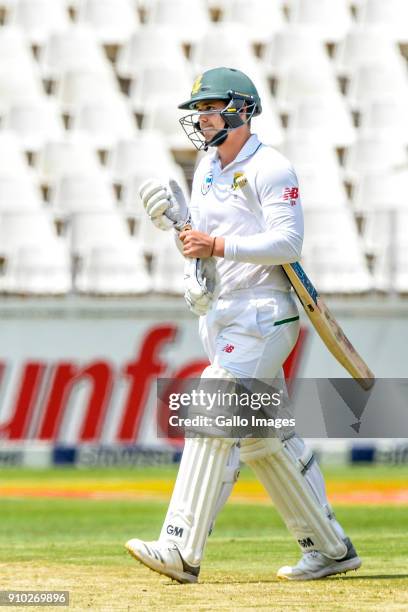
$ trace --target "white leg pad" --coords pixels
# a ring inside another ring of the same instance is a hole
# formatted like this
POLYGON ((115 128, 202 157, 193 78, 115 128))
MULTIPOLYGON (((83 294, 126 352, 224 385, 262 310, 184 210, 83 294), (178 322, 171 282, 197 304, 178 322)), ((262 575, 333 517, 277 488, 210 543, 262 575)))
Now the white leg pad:
POLYGON ((306 445, 303 439, 297 434, 284 441, 284 445, 295 461, 299 462, 299 468, 307 483, 316 497, 319 504, 324 510, 336 531, 341 538, 345 539, 346 535, 342 527, 335 517, 335 514, 328 501, 324 479, 318 463, 314 458, 312 451, 306 445))
POLYGON ((176 543, 185 561, 191 565, 196 566, 200 564, 209 529, 214 517, 215 506, 219 497, 227 461, 232 447, 236 441, 228 438, 196 438, 187 438, 175 486, 166 517, 161 531, 160 540, 171 541, 176 543))
POLYGON ((219 495, 215 505, 214 511, 209 530, 210 535, 214 528, 216 518, 227 501, 239 476, 240 470, 240 451, 239 447, 236 443, 231 449, 224 472, 223 479, 219 495))
POLYGON ((340 559, 347 554, 347 546, 333 527, 323 508, 319 504, 302 475, 298 466, 291 455, 285 448, 279 439, 268 439, 246 439, 241 441, 241 459, 251 467, 267 491, 289 530, 296 538, 303 552, 317 550, 329 557, 335 559, 340 559))

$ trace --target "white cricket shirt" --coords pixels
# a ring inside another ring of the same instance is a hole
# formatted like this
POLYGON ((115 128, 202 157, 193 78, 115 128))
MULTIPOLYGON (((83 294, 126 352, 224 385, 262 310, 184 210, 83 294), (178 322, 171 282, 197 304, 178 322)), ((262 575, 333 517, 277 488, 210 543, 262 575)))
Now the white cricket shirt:
POLYGON ((254 133, 245 144, 235 159, 222 169, 217 151, 203 158, 197 168, 194 175, 190 208, 194 227, 213 236, 225 237, 225 258, 216 258, 218 272, 220 280, 220 296, 225 295, 238 289, 262 287, 283 291, 290 291, 290 284, 280 265, 298 260, 301 254, 304 226, 297 177, 289 161, 271 146, 263 145, 254 133), (245 176, 260 209, 256 212, 236 183, 236 177, 245 176))

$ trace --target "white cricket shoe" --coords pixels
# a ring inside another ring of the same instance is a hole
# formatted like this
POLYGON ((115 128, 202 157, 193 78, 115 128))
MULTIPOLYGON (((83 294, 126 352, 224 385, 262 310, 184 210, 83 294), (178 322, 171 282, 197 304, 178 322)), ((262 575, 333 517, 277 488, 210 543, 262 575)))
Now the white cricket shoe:
POLYGON ((169 577, 181 583, 193 583, 197 582, 200 570, 200 566, 194 567, 185 562, 176 544, 156 541, 151 542, 147 542, 137 539, 131 539, 124 546, 133 557, 151 569, 159 573, 169 577))
POLYGON ((331 559, 317 551, 306 552, 296 566, 284 566, 279 569, 276 576, 281 579, 292 580, 312 580, 338 574, 357 569, 361 566, 362 562, 349 538, 345 538, 345 542, 348 550, 344 558, 337 560, 331 559))

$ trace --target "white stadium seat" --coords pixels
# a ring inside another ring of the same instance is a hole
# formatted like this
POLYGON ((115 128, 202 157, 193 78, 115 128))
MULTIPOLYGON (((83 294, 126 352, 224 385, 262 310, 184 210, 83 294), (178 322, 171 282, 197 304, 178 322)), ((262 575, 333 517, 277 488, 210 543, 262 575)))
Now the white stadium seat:
POLYGON ((367 216, 364 227, 364 238, 367 250, 373 258, 373 272, 375 287, 378 291, 387 292, 395 290, 404 294, 408 293, 408 242, 406 229, 408 225, 408 210, 396 208, 387 210, 381 209, 371 210, 367 216))
MULTIPOLYGON (((68 239, 70 243, 74 266, 74 285, 77 290, 86 292, 103 293, 128 293, 137 292, 137 288, 128 287, 126 291, 123 290, 122 282, 124 276, 126 285, 130 285, 126 278, 133 278, 137 271, 141 271, 141 275, 144 279, 141 268, 141 260, 135 247, 131 254, 130 244, 131 238, 128 226, 125 220, 116 210, 108 211, 79 212, 71 215, 70 222, 68 226, 68 239), (135 258, 135 265, 133 270, 125 260, 130 256, 135 258), (107 254, 107 260, 103 254, 104 250, 107 254)), ((145 286, 140 282, 143 291, 145 286)))
POLYGON ((71 272, 69 251, 66 243, 61 237, 46 241, 39 239, 37 244, 21 245, 7 256, 4 268, 4 274, 0 281, 0 290, 6 293, 25 295, 63 295, 71 290, 71 272))
POLYGON ((285 25, 286 21, 282 10, 279 3, 268 0, 237 0, 224 0, 222 18, 222 22, 241 24, 247 27, 248 40, 252 43, 259 44, 265 44, 273 35, 285 25))
POLYGON ((245 25, 235 23, 231 24, 221 22, 212 24, 200 41, 194 46, 191 56, 191 60, 196 74, 203 72, 205 70, 219 66, 226 66, 246 70, 249 74, 253 74, 252 69, 257 70, 259 61, 255 55, 248 38, 248 31, 245 25))
POLYGON ((257 116, 252 119, 252 131, 257 134, 260 140, 264 143, 273 146, 277 146, 281 145, 285 137, 285 133, 281 123, 281 121, 275 105, 264 105, 264 101, 261 97, 263 109, 261 115, 257 116))
POLYGON ((406 229, 408 226, 408 210, 400 210, 396 212, 395 229, 395 233, 393 236, 396 246, 395 252, 396 266, 396 272, 394 280, 394 286, 397 291, 404 293, 408 293, 408 242, 406 229))
POLYGON ((321 208, 313 210, 305 210, 305 238, 302 254, 305 266, 321 292, 334 292, 357 293, 369 291, 373 287, 373 282, 367 267, 363 251, 363 245, 358 233, 350 210, 343 208, 326 210, 321 208))
POLYGON ((45 41, 50 33, 57 30, 60 31, 70 26, 71 22, 69 18, 67 7, 65 0, 17 0, 7 15, 6 23, 21 27, 31 44, 36 45, 42 45, 45 41))
POLYGON ((171 26, 181 42, 185 44, 195 44, 202 36, 203 32, 211 23, 205 0, 170 0, 152 0, 149 6, 147 19, 147 23, 151 25, 166 25, 171 26))
POLYGON ((82 25, 73 25, 68 29, 58 32, 52 32, 41 50, 39 61, 41 70, 44 78, 52 80, 58 80, 63 72, 70 70, 88 70, 97 73, 107 73, 111 74, 111 67, 109 61, 104 54, 103 49, 98 43, 95 32, 89 27, 82 25))
POLYGON ((24 101, 11 105, 5 114, 3 123, 3 127, 13 132, 18 138, 24 150, 35 152, 39 150, 44 144, 46 140, 62 138, 65 132, 63 121, 58 105, 54 99, 50 98, 41 98, 37 100, 24 101))
POLYGON ((398 59, 392 62, 375 62, 361 66, 356 70, 351 78, 347 94, 347 98, 351 106, 356 110, 360 110, 363 106, 375 101, 385 96, 392 96, 397 100, 404 102, 408 105, 408 82, 406 66, 402 59, 398 59))
POLYGON ((88 293, 94 295, 136 295, 146 293, 151 289, 152 283, 147 271, 143 255, 138 244, 130 238, 114 245, 108 244, 93 247, 83 258, 75 282, 76 289, 82 293, 88 293))
POLYGON ((136 80, 132 82, 129 95, 132 106, 135 112, 142 113, 153 104, 163 102, 163 98, 175 98, 182 101, 188 98, 192 84, 192 79, 187 72, 180 72, 178 68, 171 65, 163 64, 159 66, 146 66, 140 73, 136 80))
POLYGON ((320 207, 329 209, 334 208, 342 208, 348 205, 348 197, 339 171, 333 169, 329 173, 326 168, 322 172, 320 167, 312 163, 306 164, 296 164, 296 173, 299 183, 302 206, 306 209, 311 209, 320 207))
POLYGON ((365 27, 360 25, 354 25, 349 31, 344 39, 339 44, 335 56, 335 64, 337 73, 341 76, 350 77, 360 66, 377 62, 384 63, 393 62, 400 57, 397 45, 391 39, 387 28, 380 26, 365 27))
POLYGON ((134 33, 119 51, 116 63, 116 70, 119 76, 123 78, 130 79, 138 76, 144 67, 151 65, 170 64, 182 70, 186 70, 188 64, 180 43, 173 29, 169 26, 162 25, 158 26, 153 26, 145 25, 134 33))
POLYGON ((393 140, 380 138, 376 136, 362 136, 347 150, 344 161, 344 169, 346 177, 352 182, 356 182, 361 175, 371 172, 383 172, 387 170, 400 170, 407 167, 407 153, 404 145, 393 140))
POLYGON ((180 98, 175 99, 171 98, 163 98, 162 102, 157 102, 146 108, 142 123, 142 129, 155 130, 161 133, 164 137, 169 148, 175 150, 195 150, 193 145, 184 132, 179 122, 180 117, 186 115, 187 111, 178 109, 177 106, 181 102, 180 98))
POLYGON ((264 143, 274 146, 280 145, 283 141, 285 136, 284 131, 275 100, 271 93, 268 80, 261 67, 251 72, 251 78, 255 85, 261 99, 262 109, 262 114, 252 119, 252 129, 264 143))
POLYGON ((50 199, 55 215, 68 215, 77 212, 85 211, 114 210, 116 205, 116 200, 114 191, 112 186, 108 181, 103 173, 78 173, 75 174, 71 173, 60 177, 56 182, 51 195, 50 199))
POLYGON ((290 5, 290 13, 289 22, 305 25, 313 30, 315 36, 327 43, 338 43, 345 35, 352 24, 352 20, 350 8, 345 0, 291 0, 290 5))
POLYGON ((158 132, 142 130, 137 137, 132 139, 120 140, 109 155, 107 165, 108 169, 111 174, 113 181, 120 183, 124 181, 138 171, 138 168, 149 166, 153 169, 159 168, 162 173, 173 168, 175 164, 162 135, 158 132))
POLYGON ((129 229, 125 220, 118 211, 114 210, 98 211, 80 211, 71 215, 70 222, 68 229, 68 237, 70 241, 71 251, 74 257, 83 257, 91 252, 91 250, 97 247, 112 246, 114 247, 126 242, 130 237, 129 229))
POLYGON ((16 252, 21 247, 36 246, 37 244, 52 242, 57 238, 55 227, 49 213, 41 208, 36 210, 9 210, 1 212, 0 227, 0 253, 7 256, 8 253, 16 252))
POLYGON ((329 64, 325 61, 321 63, 310 59, 291 65, 279 79, 276 90, 276 98, 281 111, 291 113, 298 104, 305 98, 326 97, 332 97, 338 95, 340 92, 337 81, 329 64))
POLYGON ((362 175, 357 181, 353 195, 353 204, 356 211, 384 210, 408 208, 408 168, 400 171, 393 171, 373 172, 362 175))
POLYGON ((4 175, 18 176, 26 174, 29 170, 29 166, 25 155, 24 154, 21 143, 16 135, 10 131, 2 130, 0 133, 0 172, 4 175))
POLYGON ((99 42, 105 45, 122 45, 140 25, 137 11, 133 4, 132 0, 80 0, 77 13, 77 22, 81 24, 86 24, 93 28, 99 42))
POLYGON ((21 103, 19 102, 37 101, 45 98, 45 94, 39 72, 33 59, 31 64, 25 62, 19 63, 12 61, 6 65, 0 61, 0 113, 6 112, 11 105, 21 103))
MULTIPOLYGON (((184 294, 184 259, 174 243, 174 232, 161 232, 161 236, 157 235, 154 242, 155 248, 153 253, 152 272, 153 290, 160 293, 184 294)), ((153 227, 156 232, 151 232, 149 236, 160 231, 153 227)))
POLYGON ((61 140, 51 140, 46 143, 39 154, 37 163, 39 175, 44 183, 52 183, 65 174, 80 172, 96 173, 102 169, 96 152, 92 148, 88 139, 77 135, 71 135, 61 140))
POLYGON ((262 56, 264 66, 268 74, 278 78, 285 75, 286 71, 295 64, 302 62, 318 63, 320 65, 325 63, 330 67, 329 60, 322 41, 314 35, 313 31, 307 27, 294 24, 291 24, 284 27, 272 37, 266 46, 262 56))
POLYGON ((375 135, 378 137, 393 139, 408 145, 408 117, 406 101, 394 96, 385 96, 376 99, 361 108, 359 132, 362 135, 375 135))
POLYGON ((85 102, 74 109, 68 125, 70 131, 74 132, 85 132, 94 148, 101 150, 111 150, 118 140, 137 136, 138 129, 134 117, 127 104, 127 100, 118 97, 113 99, 103 99, 85 102))
POLYGON ((408 43, 408 5, 406 0, 362 0, 362 4, 358 12, 357 21, 365 26, 376 24, 387 27, 387 29, 394 40, 403 43, 408 43))
POLYGON ((320 168, 321 172, 325 172, 329 174, 339 171, 339 165, 334 147, 330 145, 326 139, 322 140, 318 140, 310 133, 301 139, 288 135, 284 142, 280 148, 281 152, 290 160, 296 170, 297 166, 309 165, 312 163, 317 164, 320 168))
POLYGON ((0 29, 0 67, 11 63, 32 65, 34 59, 31 51, 29 42, 24 35, 24 33, 20 28, 12 26, 2 26, 0 29))
POLYGON ((28 173, 19 175, 6 175, 2 174, 2 169, 0 169, 0 214, 5 211, 30 210, 37 210, 41 209, 43 203, 40 189, 34 177, 28 173))
POLYGON ((355 141, 356 133, 352 120, 351 114, 346 105, 343 97, 338 93, 333 95, 324 97, 312 97, 298 101, 289 118, 288 135, 301 139, 308 133, 313 134, 316 139, 321 141, 326 139, 330 145, 341 148, 346 147, 355 141))
POLYGON ((63 111, 68 114, 73 114, 77 108, 82 106, 88 103, 97 102, 101 100, 114 102, 120 99, 121 94, 119 86, 113 75, 108 72, 100 73, 87 69, 78 69, 72 70, 68 70, 62 73, 55 92, 56 97, 60 104, 63 111))

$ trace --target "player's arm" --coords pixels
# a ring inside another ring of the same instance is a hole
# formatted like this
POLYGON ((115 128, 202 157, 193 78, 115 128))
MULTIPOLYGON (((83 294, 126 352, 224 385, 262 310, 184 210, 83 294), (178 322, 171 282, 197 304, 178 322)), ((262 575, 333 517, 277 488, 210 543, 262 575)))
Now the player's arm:
POLYGON ((303 237, 303 218, 300 202, 297 177, 292 168, 289 164, 282 163, 281 167, 260 171, 257 176, 256 183, 256 197, 252 197, 253 188, 251 190, 251 199, 256 199, 256 205, 265 227, 264 231, 247 236, 236 236, 212 237, 197 231, 179 234, 184 244, 184 255, 191 257, 208 257, 212 255, 240 262, 268 265, 277 265, 296 261, 300 259, 303 237))
MULTIPOLYGON (((267 265, 279 265, 285 263, 294 262, 300 259, 304 232, 303 217, 299 195, 299 189, 296 174, 291 166, 282 164, 281 168, 262 170, 258 173, 255 184, 256 190, 255 196, 260 205, 265 225, 265 231, 248 236, 229 236, 225 238, 224 257, 229 260, 267 265)), ((248 184, 248 192, 253 191, 248 184)))

